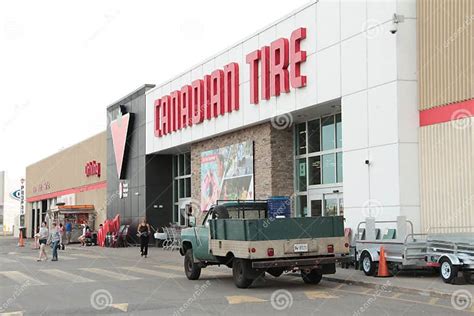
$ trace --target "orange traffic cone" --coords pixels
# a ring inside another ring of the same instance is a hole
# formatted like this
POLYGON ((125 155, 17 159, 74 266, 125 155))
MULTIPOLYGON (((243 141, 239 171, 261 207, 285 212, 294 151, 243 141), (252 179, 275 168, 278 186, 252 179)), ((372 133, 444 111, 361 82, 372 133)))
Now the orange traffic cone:
POLYGON ((18 246, 20 247, 24 247, 24 243, 22 231, 20 229, 19 240, 18 246))
POLYGON ((381 246, 380 251, 380 257, 379 261, 378 272, 377 277, 390 277, 393 276, 389 273, 385 256, 384 246, 381 246))

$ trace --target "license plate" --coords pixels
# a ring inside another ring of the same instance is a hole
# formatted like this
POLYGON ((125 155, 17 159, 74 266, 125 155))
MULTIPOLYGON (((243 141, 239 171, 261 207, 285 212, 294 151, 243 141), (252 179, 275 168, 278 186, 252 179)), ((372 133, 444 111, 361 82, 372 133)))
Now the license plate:
POLYGON ((294 244, 294 252, 308 252, 308 244, 294 244))

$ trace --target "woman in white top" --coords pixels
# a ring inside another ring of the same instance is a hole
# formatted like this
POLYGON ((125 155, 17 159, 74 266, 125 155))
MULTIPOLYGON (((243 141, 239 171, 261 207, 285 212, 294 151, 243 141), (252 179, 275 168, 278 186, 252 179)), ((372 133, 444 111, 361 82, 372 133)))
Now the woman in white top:
POLYGON ((43 221, 40 228, 39 233, 36 234, 36 236, 39 240, 40 248, 39 253, 39 257, 36 261, 41 261, 43 257, 47 260, 47 255, 45 250, 46 248, 47 241, 49 236, 49 232, 45 221, 43 221))

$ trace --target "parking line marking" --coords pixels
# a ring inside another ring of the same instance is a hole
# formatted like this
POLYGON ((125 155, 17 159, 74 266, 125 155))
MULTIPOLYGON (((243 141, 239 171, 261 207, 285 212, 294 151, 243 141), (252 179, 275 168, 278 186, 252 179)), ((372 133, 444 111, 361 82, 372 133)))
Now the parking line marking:
POLYGON ((10 312, 0 313, 0 316, 23 316, 23 312, 21 311, 17 311, 15 312, 10 312))
POLYGON ((312 300, 319 299, 328 299, 339 298, 339 296, 332 295, 325 291, 306 291, 304 292, 307 298, 312 300))
MULTIPOLYGON (((184 269, 185 268, 176 266, 168 265, 154 265, 159 268, 177 271, 184 273, 184 269)), ((200 271, 204 272, 208 272, 211 273, 216 276, 222 275, 220 276, 229 276, 230 274, 221 271, 217 271, 214 269, 204 268, 200 271)))
POLYGON ((94 280, 86 278, 76 274, 74 274, 57 269, 41 269, 40 271, 63 279, 68 280, 74 283, 76 283, 95 282, 94 280))
POLYGON ((165 278, 174 278, 182 276, 177 274, 159 271, 155 270, 147 269, 136 267, 121 267, 118 269, 123 269, 129 271, 143 274, 147 275, 160 277, 165 278))
POLYGON ((94 259, 98 259, 105 258, 104 256, 91 254, 77 253, 71 254, 73 256, 78 256, 88 258, 94 259))
POLYGON ((0 275, 3 275, 8 278, 19 284, 24 284, 27 282, 31 285, 44 285, 46 284, 25 274, 21 272, 17 271, 2 271, 1 270, 0 275))
POLYGON ((126 313, 128 310, 128 303, 122 303, 118 304, 111 304, 110 306, 113 308, 117 309, 126 313))
POLYGON ((229 304, 233 304, 252 303, 257 303, 266 302, 267 300, 251 296, 242 295, 238 295, 236 296, 226 296, 226 298, 229 304))
POLYGON ((15 260, 2 257, 0 257, 0 262, 3 263, 16 263, 17 261, 15 260))
POLYGON ((82 270, 105 276, 111 278, 124 281, 131 280, 136 280, 140 279, 140 278, 112 271, 98 268, 80 268, 80 270, 82 270))
MULTIPOLYGON (((32 260, 36 261, 38 258, 38 256, 19 256, 19 258, 25 259, 32 260)), ((78 258, 74 258, 58 255, 59 260, 74 260, 78 258)))

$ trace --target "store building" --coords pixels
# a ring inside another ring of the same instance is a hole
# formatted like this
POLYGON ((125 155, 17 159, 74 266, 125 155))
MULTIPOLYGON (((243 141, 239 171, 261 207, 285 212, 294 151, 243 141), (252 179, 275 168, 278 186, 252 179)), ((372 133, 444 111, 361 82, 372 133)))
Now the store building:
POLYGON ((194 210, 203 211, 218 199, 263 199, 272 196, 292 196, 294 216, 323 216, 342 214, 346 217, 346 225, 355 229, 358 222, 369 216, 390 220, 404 214, 420 228, 420 205, 418 140, 419 122, 417 95, 416 34, 417 17, 415 0, 379 1, 319 1, 301 8, 165 83, 144 91, 146 100, 145 149, 143 161, 147 162, 151 157, 160 161, 153 171, 146 171, 146 180, 167 188, 165 192, 157 191, 150 196, 146 185, 146 199, 163 199, 157 204, 156 213, 168 214, 166 219, 183 225, 186 205, 192 204, 194 210))
MULTIPOLYGON (((26 236, 33 237, 41 222, 47 218, 48 211, 55 207, 57 203, 63 203, 70 206, 93 206, 95 230, 105 219, 107 206, 107 162, 106 132, 105 131, 31 165, 26 168, 26 207, 25 216, 26 236)), ((80 217, 73 220, 81 221, 80 217)))
POLYGON ((436 1, 418 0, 418 42, 420 133, 421 189, 421 215, 423 232, 437 227, 474 227, 474 173, 473 168, 474 144, 474 1, 436 1))
POLYGON ((0 171, 0 234, 4 234, 18 236, 18 228, 20 225, 20 215, 24 213, 25 193, 24 187, 25 189, 24 179, 13 177, 6 171, 0 171))
POLYGON ((107 107, 107 150, 108 154, 107 163, 107 198, 108 202, 107 213, 109 219, 120 213, 122 223, 130 225, 129 234, 132 238, 139 222, 146 217, 151 226, 155 228, 169 225, 173 220, 170 210, 172 206, 172 175, 170 166, 172 157, 167 155, 146 155, 145 148, 146 119, 145 112, 145 93, 154 87, 154 85, 144 85, 107 107))

